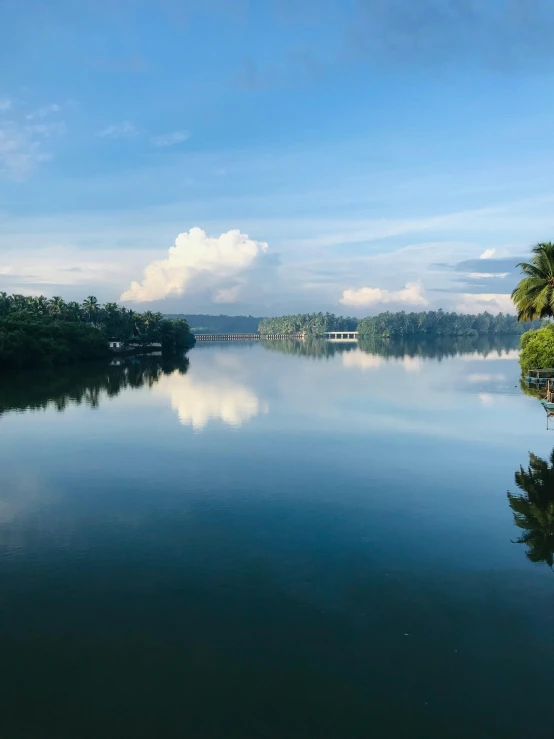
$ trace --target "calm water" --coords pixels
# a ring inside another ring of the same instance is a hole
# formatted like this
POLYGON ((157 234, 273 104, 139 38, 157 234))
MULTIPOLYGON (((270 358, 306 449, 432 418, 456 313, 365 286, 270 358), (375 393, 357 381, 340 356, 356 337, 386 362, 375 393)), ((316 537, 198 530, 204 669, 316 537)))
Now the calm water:
POLYGON ((554 737, 554 574, 546 563, 529 561, 505 493, 517 491, 513 475, 532 453, 548 459, 554 442, 539 401, 519 391, 516 340, 495 348, 468 341, 456 345, 335 347, 315 345, 200 345, 178 364, 136 359, 123 365, 4 377, 0 389, 0 736, 4 739, 187 737, 213 738, 516 739, 554 737))

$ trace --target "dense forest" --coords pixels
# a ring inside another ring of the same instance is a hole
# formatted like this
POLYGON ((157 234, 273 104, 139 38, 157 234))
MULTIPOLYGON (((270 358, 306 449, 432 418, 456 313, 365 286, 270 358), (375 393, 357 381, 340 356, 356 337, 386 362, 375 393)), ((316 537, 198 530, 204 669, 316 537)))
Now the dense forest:
POLYGON ((439 310, 415 313, 399 312, 395 313, 387 312, 360 320, 358 327, 359 337, 403 337, 420 335, 435 336, 465 336, 510 334, 519 335, 532 328, 538 328, 543 325, 541 321, 519 323, 516 316, 507 314, 492 315, 486 312, 476 315, 468 314, 450 313, 439 310))
POLYGON ((262 334, 268 334, 305 333, 320 336, 329 331, 355 331, 358 324, 358 318, 342 317, 333 314, 320 312, 318 313, 291 315, 271 318, 265 318, 261 320, 258 327, 258 331, 262 334))
POLYGON ((262 334, 277 333, 303 333, 320 336, 329 331, 359 331, 360 337, 404 337, 422 335, 431 336, 467 336, 509 334, 519 335, 532 328, 538 328, 543 325, 541 321, 519 323, 516 316, 507 314, 492 315, 486 312, 477 315, 448 312, 440 310, 416 313, 396 312, 387 312, 361 319, 337 316, 329 313, 302 314, 261 319, 257 330, 262 334))
POLYGON ((154 343, 160 343, 164 351, 169 352, 188 349, 194 344, 194 338, 185 319, 167 319, 160 313, 145 312, 141 314, 112 303, 101 305, 94 296, 87 297, 82 303, 66 302, 60 297, 47 298, 43 296, 33 297, 0 293, 0 368, 18 368, 49 364, 65 364, 83 360, 101 359, 109 355, 108 337, 145 347, 154 343))
POLYGON ((174 319, 182 318, 187 321, 191 331, 198 334, 209 333, 256 333, 260 322, 265 319, 261 317, 245 316, 238 316, 195 314, 166 314, 167 318, 174 319))

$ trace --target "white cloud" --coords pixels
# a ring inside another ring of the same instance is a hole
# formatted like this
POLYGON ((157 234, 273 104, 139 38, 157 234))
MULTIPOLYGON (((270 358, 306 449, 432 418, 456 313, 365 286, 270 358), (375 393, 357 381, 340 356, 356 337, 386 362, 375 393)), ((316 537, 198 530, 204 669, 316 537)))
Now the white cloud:
POLYGON ((162 147, 175 145, 183 142, 190 138, 190 132, 186 131, 177 131, 170 133, 156 136, 152 138, 152 143, 156 146, 162 147))
POLYGON ((134 137, 139 133, 134 124, 128 121, 125 121, 118 124, 112 124, 97 134, 99 136, 105 138, 129 138, 134 137))
POLYGON ((466 277, 470 279, 498 278, 503 279, 509 275, 509 272, 501 273, 474 272, 470 273, 466 273, 466 277))
POLYGON ((425 306, 429 303, 424 293, 424 288, 420 282, 408 282, 403 289, 396 291, 392 291, 384 289, 368 287, 364 287, 359 289, 348 289, 343 292, 343 295, 339 302, 344 305, 351 306, 368 306, 378 304, 396 303, 425 306))
POLYGON ((37 291, 36 294, 52 294, 52 285, 62 295, 67 289, 76 288, 81 292, 97 290, 100 285, 109 288, 112 296, 121 288, 121 275, 127 273, 137 258, 137 253, 131 254, 123 250, 117 253, 111 248, 102 249, 96 248, 89 250, 75 247, 50 245, 28 251, 17 247, 6 248, 0 243, 2 262, 0 273, 2 280, 2 290, 9 292, 37 291))
POLYGON ((496 248, 488 248, 480 255, 480 259, 489 259, 493 258, 496 252, 496 248))
POLYGON ((170 375, 162 376, 153 389, 154 392, 169 396, 172 407, 177 413, 181 424, 192 426, 196 430, 201 430, 212 420, 221 420, 230 426, 239 427, 260 413, 267 413, 268 409, 251 390, 223 376, 218 376, 217 382, 209 382, 203 379, 196 379, 192 374, 182 375, 177 371, 170 375))
POLYGON ((514 314, 515 310, 513 302, 509 294, 487 294, 483 293, 473 294, 465 293, 460 295, 459 301, 455 309, 459 312, 473 314, 481 313, 487 311, 492 314, 496 314, 501 312, 514 314))
POLYGON ((41 119, 47 116, 60 110, 60 106, 56 104, 50 104, 30 113, 26 115, 26 119, 29 120, 37 119, 37 118, 41 119))
MULTIPOLYGON (((28 176, 38 163, 48 161, 53 158, 51 153, 43 150, 41 144, 41 140, 56 135, 60 135, 66 132, 66 124, 62 121, 56 121, 48 123, 39 123, 21 124, 13 120, 4 119, 0 124, 0 174, 5 174, 14 179, 23 179, 28 176)), ((26 120, 41 119, 59 110, 59 105, 53 104, 24 115, 26 120)), ((0 102, 0 112, 10 110, 12 106, 11 100, 3 99, 0 102)))
POLYGON ((242 276, 268 248, 268 243, 253 240, 238 230, 232 230, 222 234, 216 238, 211 238, 201 229, 196 227, 177 236, 174 246, 170 248, 167 259, 152 262, 145 269, 142 283, 133 281, 129 289, 122 294, 120 300, 127 301, 151 301, 186 292, 211 291, 215 300, 222 302, 224 298, 235 295, 242 276))

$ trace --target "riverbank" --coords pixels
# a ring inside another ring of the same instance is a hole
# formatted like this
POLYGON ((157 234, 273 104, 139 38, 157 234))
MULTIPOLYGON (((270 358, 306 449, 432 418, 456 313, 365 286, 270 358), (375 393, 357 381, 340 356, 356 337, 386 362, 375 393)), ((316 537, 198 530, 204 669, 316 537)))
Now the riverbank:
POLYGON ((41 296, 37 298, 0 293, 0 370, 19 369, 46 366, 67 365, 87 361, 106 359, 113 355, 108 343, 117 342, 120 354, 130 354, 144 351, 146 347, 154 347, 170 354, 185 351, 193 347, 195 339, 186 320, 165 318, 161 313, 147 312, 140 314, 114 303, 99 304, 95 296, 90 296, 81 303, 68 303, 57 297, 51 299, 41 296))

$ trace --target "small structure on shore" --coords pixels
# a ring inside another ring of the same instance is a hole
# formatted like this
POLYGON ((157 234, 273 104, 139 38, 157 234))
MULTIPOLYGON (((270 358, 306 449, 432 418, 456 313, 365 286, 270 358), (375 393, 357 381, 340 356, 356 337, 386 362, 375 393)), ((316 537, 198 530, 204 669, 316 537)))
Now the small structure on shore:
POLYGON ((112 337, 111 336, 108 340, 108 345, 111 350, 120 350, 124 348, 124 343, 122 340, 112 337))

